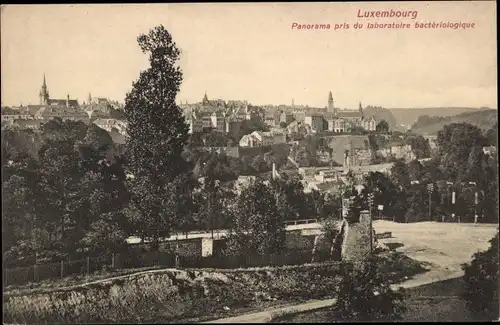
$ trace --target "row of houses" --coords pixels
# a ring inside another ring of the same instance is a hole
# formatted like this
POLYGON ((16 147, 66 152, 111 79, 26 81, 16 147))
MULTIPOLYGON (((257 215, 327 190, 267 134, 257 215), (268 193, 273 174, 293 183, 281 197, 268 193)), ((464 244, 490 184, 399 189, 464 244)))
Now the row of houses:
POLYGON ((239 144, 240 147, 255 147, 266 146, 287 143, 286 134, 282 133, 270 132, 255 131, 250 134, 245 135, 240 139, 239 144))
MULTIPOLYGON (((18 116, 12 115, 2 115, 2 123, 10 127, 15 127, 25 129, 31 129, 35 130, 40 129, 43 124, 51 120, 55 117, 59 117, 61 116, 47 117, 39 117, 31 116, 23 118, 18 118, 18 116)), ((124 136, 126 135, 127 123, 126 121, 114 119, 95 119, 92 123, 101 128, 111 133, 115 132, 124 136)), ((79 120, 88 124, 89 120, 83 120, 83 119, 79 120)), ((65 120, 74 120, 76 119, 66 118, 65 120)))

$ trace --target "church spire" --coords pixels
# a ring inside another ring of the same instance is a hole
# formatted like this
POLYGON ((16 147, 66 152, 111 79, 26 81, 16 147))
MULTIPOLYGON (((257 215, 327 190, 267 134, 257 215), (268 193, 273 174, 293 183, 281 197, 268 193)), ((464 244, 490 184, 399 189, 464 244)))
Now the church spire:
POLYGON ((205 94, 202 101, 203 104, 207 104, 209 103, 206 91, 205 90, 205 94))
POLYGON ((39 93, 40 100, 40 104, 43 105, 47 105, 49 100, 49 94, 47 88, 45 73, 44 73, 43 77, 43 81, 41 89, 39 93))
POLYGON ((334 104, 332 92, 330 90, 328 97, 328 105, 327 110, 328 112, 332 112, 336 113, 336 111, 334 107, 334 104))

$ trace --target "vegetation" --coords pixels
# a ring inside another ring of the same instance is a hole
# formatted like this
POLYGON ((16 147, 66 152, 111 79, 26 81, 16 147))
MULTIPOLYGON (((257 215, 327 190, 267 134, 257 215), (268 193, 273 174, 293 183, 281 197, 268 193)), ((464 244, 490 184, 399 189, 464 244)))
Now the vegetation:
MULTIPOLYGON (((493 144, 488 138, 488 134, 492 135, 495 131, 491 129, 484 132, 471 124, 448 124, 438 135, 437 139, 439 150, 430 160, 422 163, 416 160, 406 163, 402 161, 395 161, 389 178, 378 173, 370 173, 365 179, 366 188, 363 192, 365 199, 368 192, 373 192, 375 205, 383 205, 383 214, 401 222, 411 222, 427 220, 441 221, 443 217, 447 220, 451 220, 451 214, 460 215, 462 221, 473 222, 475 213, 480 216, 479 222, 496 222, 498 218, 498 185, 496 164, 497 158, 483 153, 483 146, 493 144), (427 187, 429 183, 433 183, 433 190, 430 196, 427 187), (455 202, 452 202, 452 191, 456 192, 455 202)), ((411 143, 418 156, 426 156, 428 152, 428 143, 420 136, 411 136, 406 139, 411 143)))
POLYGON ((287 303, 333 296, 340 279, 339 266, 334 264, 315 264, 291 267, 271 268, 259 268, 247 270, 193 270, 183 271, 159 270, 154 273, 135 275, 111 281, 98 283, 70 290, 57 290, 50 292, 33 292, 27 295, 10 294, 4 297, 4 320, 9 323, 67 324, 84 322, 89 323, 100 323, 175 322, 197 317, 218 315, 222 317, 227 315, 223 308, 228 307, 232 310, 240 310, 251 306, 263 308, 271 304, 265 300, 275 301, 274 303, 287 303))
POLYGON ((382 133, 388 133, 390 128, 388 122, 386 120, 382 120, 377 124, 376 129, 376 131, 382 133))
POLYGON ((245 255, 251 252, 256 252, 262 255, 266 255, 276 253, 283 251, 285 239, 285 226, 283 221, 285 220, 285 207, 278 195, 274 195, 271 189, 260 181, 258 181, 242 191, 235 208, 234 219, 234 226, 228 238, 228 253, 234 255, 245 255))
POLYGON ((474 312, 480 319, 487 320, 497 320, 499 316, 498 301, 499 271, 499 236, 497 232, 495 237, 490 240, 490 245, 489 249, 483 252, 474 253, 471 263, 462 265, 465 274, 464 279, 465 284, 463 296, 467 303, 468 308, 474 312))
POLYGON ((394 292, 390 287, 390 282, 386 280, 386 272, 379 267, 375 258, 368 258, 365 262, 352 268, 347 266, 345 270, 348 276, 344 276, 340 284, 337 302, 332 309, 334 319, 341 319, 345 321, 394 321, 401 320, 401 315, 404 310, 403 300, 404 296, 402 292, 394 292))
POLYGON ((463 113, 456 115, 456 111, 452 116, 446 116, 442 117, 438 116, 432 116, 424 115, 419 117, 412 127, 412 131, 418 134, 436 134, 447 125, 455 123, 469 123, 479 128, 485 130, 492 128, 494 124, 498 119, 498 114, 497 110, 489 109, 482 109, 480 110, 466 111, 463 113))

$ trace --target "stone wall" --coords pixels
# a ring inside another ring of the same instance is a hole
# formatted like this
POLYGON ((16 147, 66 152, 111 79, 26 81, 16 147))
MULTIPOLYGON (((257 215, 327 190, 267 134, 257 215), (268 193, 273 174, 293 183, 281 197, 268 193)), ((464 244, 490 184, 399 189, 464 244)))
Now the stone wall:
POLYGON ((202 252, 202 239, 200 238, 186 239, 182 239, 180 237, 178 241, 173 241, 165 242, 160 245, 160 251, 174 252, 178 244, 179 247, 179 255, 184 256, 201 256, 202 252))
MULTIPOLYGON (((363 260, 370 252, 370 231, 374 231, 370 229, 370 216, 368 211, 361 211, 360 218, 359 222, 349 223, 346 228, 342 252, 342 260, 351 261, 356 261, 363 260)), ((376 236, 372 236, 373 242, 376 236)))

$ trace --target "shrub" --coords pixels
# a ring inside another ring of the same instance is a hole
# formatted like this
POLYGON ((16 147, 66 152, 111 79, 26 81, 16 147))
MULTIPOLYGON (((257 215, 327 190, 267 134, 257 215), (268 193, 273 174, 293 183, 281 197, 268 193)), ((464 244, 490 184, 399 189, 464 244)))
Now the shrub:
POLYGON ((464 278, 464 290, 462 295, 467 304, 468 308, 478 316, 490 319, 498 319, 499 315, 498 305, 499 306, 498 296, 499 276, 499 252, 498 248, 499 244, 499 234, 497 233, 495 237, 490 240, 491 245, 487 251, 475 253, 470 264, 463 264, 462 267, 465 273, 464 278))
POLYGON ((340 284, 337 303, 332 307, 333 319, 341 319, 344 321, 396 321, 402 319, 401 314, 406 310, 402 303, 404 296, 402 291, 393 291, 390 287, 390 282, 386 277, 387 270, 383 269, 379 266, 378 259, 374 256, 370 256, 364 262, 350 266, 346 265, 343 279, 340 284))

